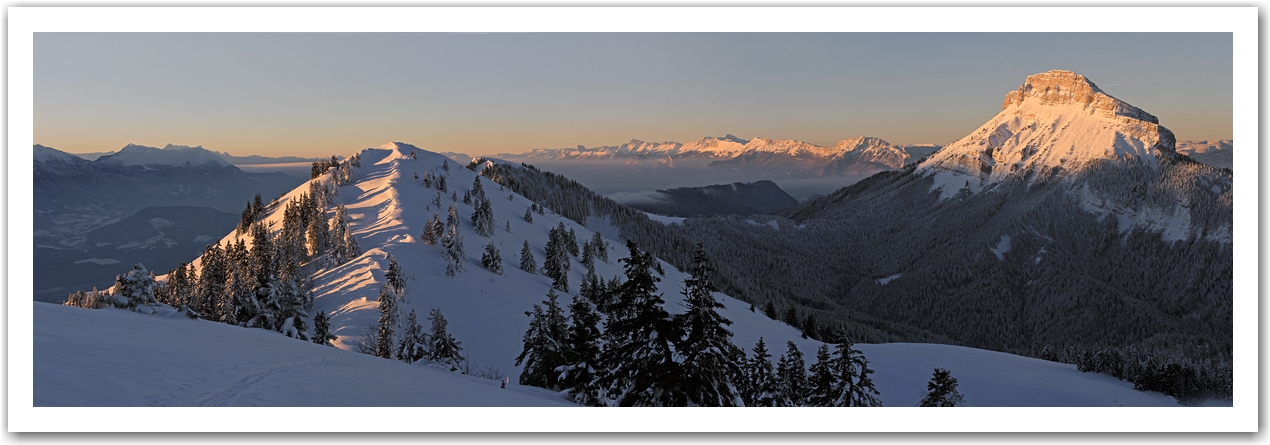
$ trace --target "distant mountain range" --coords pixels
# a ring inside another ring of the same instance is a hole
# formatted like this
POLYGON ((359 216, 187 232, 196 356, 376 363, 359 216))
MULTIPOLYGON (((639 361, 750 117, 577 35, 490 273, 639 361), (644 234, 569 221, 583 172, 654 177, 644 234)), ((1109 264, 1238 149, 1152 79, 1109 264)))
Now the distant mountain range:
POLYGON ((1176 151, 1181 154, 1184 154, 1199 162, 1217 167, 1233 169, 1233 140, 1203 140, 1201 141, 1178 141, 1176 151))
POLYGON ((495 158, 517 161, 584 161, 613 160, 658 162, 672 168, 677 159, 707 160, 709 168, 722 171, 756 171, 783 170, 794 176, 803 177, 838 176, 849 174, 874 173, 898 168, 907 163, 925 156, 938 149, 937 145, 920 145, 898 146, 874 137, 860 137, 844 140, 829 148, 795 140, 777 140, 765 138, 744 139, 728 134, 722 137, 706 137, 686 144, 677 142, 646 142, 635 139, 620 145, 588 148, 580 145, 575 148, 537 149, 517 154, 497 154, 495 158))
POLYGON ((216 157, 230 165, 248 165, 286 163, 315 162, 327 159, 322 157, 306 158, 292 156, 274 157, 269 157, 257 155, 239 156, 232 155, 227 152, 216 152, 205 149, 201 146, 186 146, 169 144, 162 148, 149 147, 133 144, 129 144, 117 152, 67 153, 73 156, 90 161, 94 161, 104 157, 115 157, 125 162, 130 161, 143 161, 147 163, 164 163, 170 165, 179 160, 182 162, 189 161, 200 163, 216 162, 209 157, 216 157), (183 159, 188 157, 200 157, 200 159, 183 159))
POLYGON ((36 298, 51 301, 65 298, 66 289, 110 286, 121 262, 128 266, 139 261, 156 270, 166 270, 202 251, 207 241, 198 239, 199 235, 216 235, 232 229, 243 209, 259 193, 266 201, 303 183, 306 179, 277 173, 247 173, 232 165, 217 154, 198 147, 169 146, 163 149, 130 145, 115 153, 90 161, 43 145, 33 145, 33 203, 35 283, 36 298))

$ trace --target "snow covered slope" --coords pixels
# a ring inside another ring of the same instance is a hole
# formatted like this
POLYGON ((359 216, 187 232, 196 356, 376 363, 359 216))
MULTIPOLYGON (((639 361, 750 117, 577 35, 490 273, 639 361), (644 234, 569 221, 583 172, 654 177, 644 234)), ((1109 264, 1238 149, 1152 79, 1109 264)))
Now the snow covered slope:
MULTIPOLYGON (((500 371, 516 380, 519 370, 513 365, 529 320, 524 312, 545 298, 551 279, 516 268, 519 249, 526 240, 541 265, 549 229, 562 223, 581 240, 592 237, 592 231, 553 213, 533 214, 533 223, 521 219, 532 203, 441 157, 400 142, 363 150, 353 183, 339 188, 339 200, 352 216, 351 229, 364 253, 342 265, 315 269, 315 308, 331 315, 339 348, 354 349, 363 329, 380 317, 376 298, 392 255, 408 277, 402 313, 413 310, 422 317, 432 308, 440 308, 449 322, 449 330, 474 366, 500 371), (441 194, 441 207, 458 206, 465 254, 464 272, 447 277, 440 245, 428 245, 419 240, 423 225, 435 213, 446 213, 432 204, 438 192, 413 179, 415 173, 445 176, 450 192, 441 194), (477 179, 492 203, 496 230, 489 239, 478 234, 466 220, 473 208, 450 198, 463 195, 477 179), (487 240, 500 249, 505 265, 501 276, 482 268, 478 260, 487 240)), ((419 369, 387 360, 315 346, 270 332, 189 320, 147 318, 119 311, 89 311, 67 308, 47 308, 36 313, 37 335, 48 339, 37 343, 37 372, 57 375, 56 382, 74 381, 88 371, 74 370, 84 359, 68 357, 94 344, 106 346, 91 360, 121 379, 115 389, 90 392, 76 400, 76 391, 51 390, 39 398, 50 404, 195 404, 218 401, 240 404, 304 405, 329 403, 304 390, 361 384, 329 381, 337 375, 373 375, 367 366, 379 366, 404 378, 419 369), (187 340, 201 346, 208 336, 248 349, 269 348, 269 353, 222 351, 212 355, 225 363, 201 365, 203 358, 166 357, 165 350, 184 348, 187 340), (296 372, 306 376, 300 390, 287 384, 281 375, 296 372), (132 374, 143 360, 155 360, 157 371, 132 374), (159 375, 165 376, 159 390, 139 390, 159 375), (131 330, 135 333, 110 338, 113 330, 131 330), (222 397, 237 390, 238 398, 222 397), (134 361, 112 357, 143 357, 134 361), (156 340, 168 336, 185 340, 156 340)), ((1100 375, 1076 372, 1073 366, 1005 354, 943 345, 880 344, 859 346, 871 362, 882 402, 888 406, 915 406, 934 367, 949 368, 960 381, 969 406, 1063 406, 1172 405, 1171 398, 1133 391, 1130 384, 1100 375)), ((748 351, 762 337, 777 357, 790 341, 811 358, 821 343, 802 338, 798 330, 749 309, 749 304, 717 294, 726 308, 719 313, 733 321, 734 343, 748 351)), ((542 404, 538 399, 510 399, 502 392, 491 395, 482 388, 471 388, 471 397, 455 403, 452 392, 437 393, 438 399, 417 404, 542 404)), ((665 273, 658 286, 672 314, 684 311, 680 289, 686 275, 663 262, 665 273)), ((616 240, 610 240, 610 263, 596 262, 597 273, 605 278, 622 274, 619 259, 627 255, 616 240)), ((569 275, 570 289, 577 290, 585 269, 575 257, 569 275)), ((359 396, 348 405, 387 400, 384 404, 411 403, 402 398, 359 396)), ((273 206, 264 220, 281 227, 282 206, 273 206)), ((281 203, 308 190, 306 185, 282 197, 281 203)), ((404 394, 424 389, 395 388, 404 394)), ((233 233, 222 241, 236 240, 233 233)), ((562 295, 562 304, 573 297, 562 295)), ((58 388, 50 383, 39 388, 58 388)))
POLYGON ((39 303, 34 304, 34 406, 518 406, 570 406, 547 390, 515 386, 500 390, 498 382, 450 372, 444 369, 387 360, 288 338, 272 331, 242 328, 175 315, 170 317, 144 315, 116 309, 94 310, 39 303))

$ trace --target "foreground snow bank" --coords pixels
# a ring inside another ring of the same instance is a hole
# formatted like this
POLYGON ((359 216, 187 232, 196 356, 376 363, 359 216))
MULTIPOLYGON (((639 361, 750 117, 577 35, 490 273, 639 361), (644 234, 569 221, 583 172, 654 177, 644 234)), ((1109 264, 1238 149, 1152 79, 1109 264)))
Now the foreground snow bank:
POLYGON ((560 406, 571 405, 548 391, 512 385, 500 390, 498 382, 459 374, 427 366, 410 365, 284 337, 278 333, 177 317, 152 316, 111 309, 93 310, 37 303, 33 306, 34 324, 33 405, 38 406, 560 406))

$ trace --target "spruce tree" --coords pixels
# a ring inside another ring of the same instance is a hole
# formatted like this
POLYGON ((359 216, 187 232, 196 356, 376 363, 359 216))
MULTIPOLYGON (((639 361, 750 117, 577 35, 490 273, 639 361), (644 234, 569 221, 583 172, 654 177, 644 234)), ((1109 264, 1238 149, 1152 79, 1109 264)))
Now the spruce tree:
POLYGON ((796 310, 792 306, 787 309, 782 320, 784 323, 792 327, 798 328, 800 326, 796 310))
POLYGON ((483 201, 487 199, 481 183, 481 178, 478 174, 474 179, 473 186, 471 192, 473 198, 477 201, 483 201))
POLYGON ((446 270, 446 275, 454 277, 456 273, 464 271, 465 254, 463 251, 462 237, 458 230, 458 226, 451 226, 443 238, 444 256, 447 261, 446 270))
POLYGON ((561 385, 569 391, 570 398, 577 403, 589 406, 600 406, 602 402, 600 389, 595 381, 603 369, 600 363, 601 345, 601 334, 599 329, 600 315, 593 311, 591 303, 585 297, 575 297, 569 307, 570 321, 566 344, 564 348, 566 364, 558 368, 561 385))
POLYGON ((404 297, 406 289, 407 280, 404 273, 393 256, 389 255, 390 262, 389 267, 385 274, 386 286, 393 296, 400 301, 404 301, 404 297))
POLYGON ((231 270, 227 279, 225 297, 221 299, 217 309, 221 322, 236 325, 244 323, 257 313, 252 282, 247 276, 245 267, 238 265, 231 270))
POLYGON ((459 369, 465 360, 460 354, 462 348, 460 343, 447 333, 448 323, 439 309, 435 308, 430 311, 429 319, 431 323, 430 333, 428 338, 429 344, 427 349, 428 359, 434 362, 450 365, 451 371, 459 369))
MULTIPOLYGON (((576 257, 580 254, 575 232, 573 228, 569 228, 566 238, 566 242, 565 246, 568 250, 571 257, 576 257)), ((563 223, 561 223, 561 228, 563 228, 563 223)))
POLYGON ((801 327, 803 338, 809 338, 818 339, 819 333, 813 313, 808 313, 801 327))
POLYGON ((405 331, 402 335, 395 355, 398 359, 407 363, 412 363, 423 359, 426 355, 427 337, 422 327, 418 322, 415 311, 412 309, 406 319, 405 331))
POLYGON ((330 321, 324 311, 319 311, 314 317, 314 334, 311 340, 315 343, 330 346, 335 346, 330 342, 338 338, 331 332, 330 321))
POLYGON ((776 401, 778 406, 805 406, 807 402, 808 383, 806 366, 801 352, 793 341, 787 341, 787 353, 782 355, 779 361, 777 369, 778 390, 779 396, 776 401))
POLYGON ((432 219, 425 223, 422 235, 422 239, 426 244, 431 245, 435 244, 440 236, 444 233, 444 227, 440 224, 439 214, 435 213, 432 219))
POLYGON ((768 301, 765 306, 764 311, 764 315, 770 319, 776 320, 777 314, 776 310, 772 301, 768 301))
POLYGON ((205 320, 220 321, 220 313, 218 307, 227 291, 226 287, 227 273, 226 255, 219 242, 211 246, 207 246, 201 259, 201 272, 198 279, 197 290, 199 304, 196 310, 205 320))
POLYGON ((932 378, 928 383, 928 393, 919 402, 918 407, 954 407, 960 405, 964 402, 964 398, 957 390, 957 380, 951 376, 947 369, 939 368, 935 368, 932 378))
MULTIPOLYGON (((675 348, 684 357, 682 370, 683 374, 679 376, 681 387, 676 396, 684 397, 676 405, 699 406, 737 406, 740 402, 733 376, 739 375, 739 361, 743 360, 744 353, 731 342, 732 332, 726 328, 733 323, 718 313, 718 309, 724 309, 724 305, 714 298, 713 293, 717 291, 710 276, 713 270, 703 249, 698 245, 690 275, 684 282, 684 300, 687 311, 675 319, 686 333, 686 337, 675 348)), ((770 360, 767 364, 770 381, 770 360)))
POLYGON ((496 275, 503 275, 503 270, 502 261, 500 253, 491 241, 487 242, 482 258, 482 266, 496 275))
POLYGON ((108 303, 117 308, 128 309, 142 313, 153 313, 152 307, 158 303, 155 295, 156 285, 153 276, 141 263, 137 263, 129 272, 124 275, 117 276, 114 293, 108 299, 108 303))
POLYGON ((564 292, 569 292, 568 279, 570 263, 566 245, 566 235, 562 222, 559 226, 550 230, 548 242, 546 246, 546 257, 544 261, 543 274, 553 279, 552 286, 564 292))
POLYGON ((807 406, 818 407, 830 407, 835 406, 836 399, 834 389, 837 383, 829 350, 827 345, 821 345, 816 354, 817 361, 811 366, 808 393, 807 406))
POLYGON ((658 293, 656 283, 660 279, 652 274, 654 258, 638 248, 634 241, 627 240, 630 257, 622 260, 627 278, 616 290, 617 302, 608 308, 605 335, 608 341, 601 360, 606 372, 598 381, 608 391, 608 397, 620 406, 671 406, 675 401, 674 392, 681 374, 680 365, 675 360, 675 351, 672 340, 682 338, 682 329, 663 308, 664 301, 658 293))
POLYGON ((594 232, 591 242, 592 248, 594 249, 593 256, 599 259, 607 264, 609 260, 607 250, 608 252, 608 245, 599 232, 594 232))
POLYGON ((566 364, 567 327, 565 318, 557 300, 557 294, 550 288, 542 307, 535 303, 532 310, 524 313, 530 317, 529 327, 523 337, 524 345, 522 351, 516 358, 515 366, 524 366, 518 380, 521 385, 534 386, 558 391, 562 389, 558 368, 566 364))
POLYGON ((835 374, 834 399, 834 406, 881 406, 881 402, 877 398, 878 392, 874 386, 870 376, 873 372, 868 366, 868 361, 860 351, 854 349, 852 344, 849 340, 843 339, 835 346, 835 357, 831 366, 835 374))
POLYGON ((536 261, 531 251, 527 239, 523 245, 520 257, 520 263, 519 265, 520 269, 531 274, 537 274, 537 266, 536 261))
POLYGON ((530 209, 527 209, 523 218, 526 222, 530 223, 534 222, 533 221, 532 215, 530 209))
POLYGON ((393 350, 396 345, 395 334, 398 322, 398 311, 396 302, 396 298, 392 295, 390 290, 386 286, 381 288, 378 301, 381 314, 377 324, 379 328, 377 335, 376 348, 375 355, 378 357, 392 359, 395 355, 393 350))
POLYGON ((757 407, 765 407, 776 406, 777 391, 775 375, 770 359, 771 357, 761 336, 753 349, 753 356, 747 360, 744 369, 744 379, 742 395, 744 406, 757 407))

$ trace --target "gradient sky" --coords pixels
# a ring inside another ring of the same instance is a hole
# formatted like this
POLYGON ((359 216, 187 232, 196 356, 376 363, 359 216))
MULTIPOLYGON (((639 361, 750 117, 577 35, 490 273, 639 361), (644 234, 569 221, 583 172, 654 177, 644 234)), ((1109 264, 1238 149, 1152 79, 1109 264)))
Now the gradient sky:
POLYGON ((36 33, 34 43, 35 143, 77 153, 117 150, 128 143, 197 145, 234 154, 317 156, 342 155, 390 141, 408 142, 433 151, 453 151, 476 155, 575 146, 615 145, 632 139, 687 142, 708 135, 797 139, 825 146, 856 136, 876 136, 894 143, 948 143, 967 134, 999 112, 1004 95, 1029 75, 1057 68, 1083 73, 1108 93, 1153 114, 1181 140, 1232 138, 1232 34, 1162 33, 620 33, 444 34, 422 33, 36 33))

